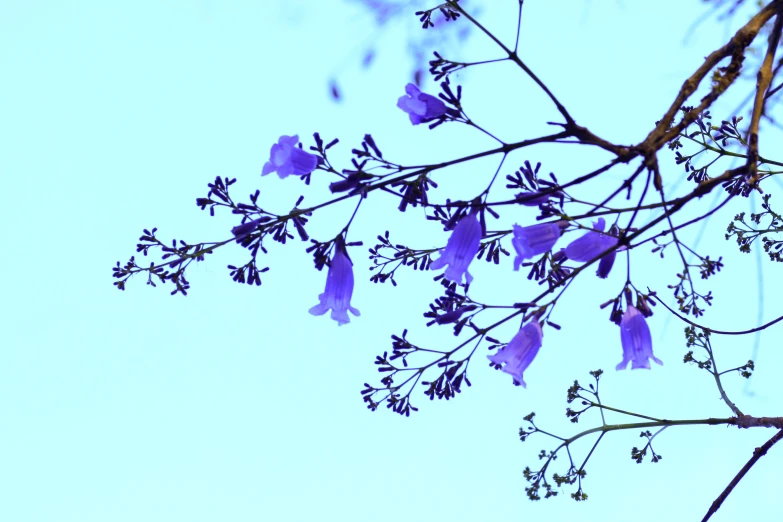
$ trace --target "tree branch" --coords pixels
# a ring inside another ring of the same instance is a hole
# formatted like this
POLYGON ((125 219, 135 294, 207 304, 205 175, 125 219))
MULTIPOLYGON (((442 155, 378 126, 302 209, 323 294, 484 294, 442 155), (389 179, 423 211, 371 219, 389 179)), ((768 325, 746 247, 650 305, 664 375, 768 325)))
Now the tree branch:
POLYGON ((766 454, 768 450, 783 438, 783 430, 780 430, 762 446, 754 449, 753 454, 751 458, 731 481, 721 494, 715 500, 702 520, 702 522, 707 522, 718 510, 727 497, 744 477, 750 469, 760 458, 766 454))

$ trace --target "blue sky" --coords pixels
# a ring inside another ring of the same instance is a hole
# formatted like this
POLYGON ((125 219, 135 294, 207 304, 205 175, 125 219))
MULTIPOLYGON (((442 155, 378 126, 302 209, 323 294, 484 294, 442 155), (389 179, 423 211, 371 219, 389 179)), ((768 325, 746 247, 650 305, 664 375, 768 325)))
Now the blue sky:
MULTIPOLYGON (((342 162, 370 131, 386 156, 402 163, 434 162, 493 146, 489 139, 462 127, 413 128, 395 104, 411 74, 405 39, 418 28, 413 14, 380 30, 356 2, 217 0, 112 2, 34 0, 0 3, 0 171, 6 196, 0 208, 4 245, 0 252, 0 293, 6 297, 0 366, 0 520, 18 522, 334 520, 423 521, 432 519, 509 521, 535 517, 652 521, 666 515, 689 521, 701 515, 769 432, 714 428, 669 429, 656 440, 662 463, 637 465, 628 458, 637 434, 615 434, 597 450, 585 484, 590 500, 578 505, 564 498, 533 504, 526 499, 521 471, 549 441, 517 441, 523 415, 535 410, 542 424, 564 435, 575 431, 563 415, 566 387, 595 368, 611 369, 620 359, 619 334, 598 305, 618 293, 625 264, 607 282, 583 277, 555 315, 563 331, 546 330, 544 348, 525 376, 528 389, 514 388, 507 375, 475 363, 469 389, 449 403, 418 400, 421 411, 410 419, 364 409, 359 394, 363 381, 376 382, 374 356, 390 348, 389 335, 408 327, 418 341, 446 347, 455 341, 449 332, 424 328, 421 315, 440 289, 428 273, 401 273, 398 288, 369 284, 366 250, 353 251, 357 281, 353 302, 363 315, 340 329, 327 318, 308 315, 325 283, 301 244, 271 245, 263 287, 251 288, 232 283, 224 266, 245 258, 238 246, 225 249, 190 270, 192 290, 186 299, 132 280, 126 293, 112 287, 110 267, 132 255, 142 228, 158 227, 160 235, 197 241, 225 239, 236 222, 226 214, 213 218, 193 205, 216 175, 238 177, 238 196, 261 189, 261 204, 283 213, 304 190, 297 180, 259 176, 278 135, 340 137, 334 158, 342 162), (357 67, 368 41, 380 51, 369 71, 357 67), (345 98, 333 103, 326 85, 337 74, 345 98)), ((704 9, 700 2, 528 2, 520 42, 523 56, 583 124, 601 136, 627 144, 641 139, 663 112, 681 83, 741 20, 706 23, 685 42, 681 36, 704 9)), ((660 310, 650 321, 661 369, 608 373, 602 384, 606 402, 663 418, 729 416, 708 376, 680 363, 685 350, 680 325, 660 310)), ((465 85, 465 108, 481 124, 509 140, 541 135, 556 114, 533 84, 508 63, 475 69, 453 79, 465 85)), ((727 265, 711 286, 717 299, 704 322, 739 329, 778 315, 771 302, 757 304, 755 256, 742 256, 721 236, 732 215, 750 207, 745 200, 715 216, 701 243, 711 256, 723 255, 727 265)), ((418 212, 394 213, 391 200, 381 198, 358 217, 351 234, 369 244, 384 229, 415 247, 441 246, 447 236, 418 212)), ((728 377, 726 388, 749 414, 776 414, 779 355, 774 331, 760 335, 759 368, 750 386, 728 377)), ((768 514, 776 505, 775 471, 781 459, 777 447, 743 480, 714 521, 768 514)), ((538 289, 505 260, 501 267, 475 266, 474 296, 494 302, 522 302, 538 289)), ((567 181, 607 159, 596 151, 546 145, 509 159, 504 175, 529 158, 567 181)), ((467 198, 497 164, 494 158, 441 174, 441 194, 467 198)), ((636 286, 665 290, 678 268, 674 261, 640 254, 634 265, 636 286)), ((508 43, 514 34, 515 1, 503 0, 482 8, 481 19, 508 43)), ((354 209, 350 201, 315 218, 309 232, 316 237, 334 235, 354 209)), ((721 367, 749 359, 754 338, 716 340, 721 367)), ((452 55, 474 60, 499 56, 490 42, 475 31, 452 55)), ((501 215, 504 227, 534 219, 530 210, 510 208, 501 215)), ((326 181, 317 179, 305 195, 310 204, 325 198, 326 181)), ((681 170, 671 161, 664 165, 672 187, 681 170)), ((714 113, 720 120, 734 105, 730 102, 714 113)), ((513 326, 496 335, 511 338, 513 326)))

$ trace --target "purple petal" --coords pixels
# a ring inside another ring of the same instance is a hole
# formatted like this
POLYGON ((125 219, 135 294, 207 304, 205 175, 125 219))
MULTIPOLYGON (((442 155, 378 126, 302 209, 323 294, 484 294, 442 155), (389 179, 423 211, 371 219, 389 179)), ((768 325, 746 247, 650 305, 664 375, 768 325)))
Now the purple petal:
POLYGON ((417 125, 425 121, 425 119, 421 116, 417 114, 413 113, 409 113, 409 118, 410 120, 413 125, 417 125))
POLYGON ((407 113, 411 114, 424 115, 427 107, 425 102, 418 99, 405 96, 403 96, 398 99, 397 106, 401 109, 407 113))
POLYGON ((410 96, 414 98, 418 97, 418 95, 422 93, 421 92, 416 85, 412 83, 408 83, 405 88, 405 92, 410 96))
POLYGON ((617 251, 615 250, 606 255, 600 259, 598 268, 596 273, 599 278, 606 279, 608 276, 613 266, 616 256, 617 251))
POLYGON ((423 93, 419 96, 419 100, 423 100, 426 105, 426 109, 425 118, 432 120, 438 118, 447 112, 447 107, 443 101, 433 96, 423 93))

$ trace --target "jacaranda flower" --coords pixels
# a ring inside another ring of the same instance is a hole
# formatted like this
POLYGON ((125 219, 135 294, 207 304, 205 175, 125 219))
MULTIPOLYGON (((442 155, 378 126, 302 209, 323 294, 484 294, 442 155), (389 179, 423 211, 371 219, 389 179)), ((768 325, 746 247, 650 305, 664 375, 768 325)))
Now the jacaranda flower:
MULTIPOLYGON (((588 232, 570 243, 564 250, 568 258, 574 261, 581 262, 589 261, 617 245, 618 239, 611 235, 602 233, 606 224, 602 217, 592 224, 595 230, 588 232)), ((602 278, 606 278, 611 270, 616 256, 616 249, 607 254, 600 260, 597 275, 602 278)))
POLYGON ((407 95, 403 96, 398 99, 397 106, 405 112, 409 114, 410 121, 414 125, 435 120, 446 114, 448 109, 444 102, 437 97, 421 92, 413 83, 408 83, 405 88, 407 95))
POLYGON ((467 270, 470 264, 478 252, 482 231, 476 212, 471 212, 460 219, 453 231, 444 250, 440 251, 440 257, 431 263, 429 269, 436 270, 448 265, 444 278, 462 285, 463 273, 468 285, 473 279, 467 270))
POLYGON ((652 346, 652 342, 650 330, 642 313, 635 306, 628 305, 620 323, 621 335, 621 340, 623 351, 623 361, 616 366, 617 371, 625 369, 630 361, 632 364, 631 369, 637 369, 641 368, 650 369, 650 359, 660 365, 664 364, 653 355, 652 346))
POLYGON ((542 345, 543 331, 538 321, 534 320, 524 325, 506 346, 500 349, 497 353, 487 356, 492 363, 497 364, 506 363, 501 370, 512 375, 514 379, 514 383, 526 388, 526 384, 523 379, 523 373, 531 363, 537 354, 542 345))
POLYGON ((559 238, 561 233, 561 228, 557 222, 538 224, 526 227, 521 227, 515 224, 513 227, 513 235, 512 244, 516 251, 517 255, 514 261, 514 270, 518 271, 523 260, 542 254, 550 250, 555 244, 559 238))
POLYGON ((318 164, 318 156, 308 153, 297 147, 299 140, 297 135, 291 136, 284 135, 279 138, 278 143, 272 146, 270 153, 270 159, 264 166, 262 172, 262 177, 276 171, 280 178, 284 178, 291 174, 300 175, 310 174, 315 169, 318 164))
POLYGON ((322 315, 331 308, 331 318, 342 325, 350 322, 348 310, 355 316, 359 316, 361 311, 351 306, 350 302, 354 285, 354 279, 351 260, 348 256, 343 239, 339 237, 335 242, 334 254, 328 270, 325 291, 319 295, 320 303, 309 310, 312 315, 322 315))

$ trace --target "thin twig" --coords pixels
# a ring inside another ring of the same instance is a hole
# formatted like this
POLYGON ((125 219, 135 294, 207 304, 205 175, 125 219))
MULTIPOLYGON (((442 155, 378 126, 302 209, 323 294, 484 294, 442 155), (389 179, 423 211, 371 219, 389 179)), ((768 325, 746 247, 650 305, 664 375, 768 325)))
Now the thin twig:
POLYGON ((744 415, 740 409, 729 398, 722 385, 720 376, 723 375, 717 369, 712 347, 708 336, 706 339, 706 344, 711 364, 712 371, 717 387, 724 401, 734 414, 738 417, 743 417, 744 415))
POLYGON ((754 449, 753 454, 751 458, 731 481, 721 494, 715 500, 702 520, 702 522, 707 522, 718 510, 727 497, 744 477, 750 469, 760 458, 766 454, 769 449, 783 438, 783 430, 780 430, 770 439, 763 445, 754 449))

